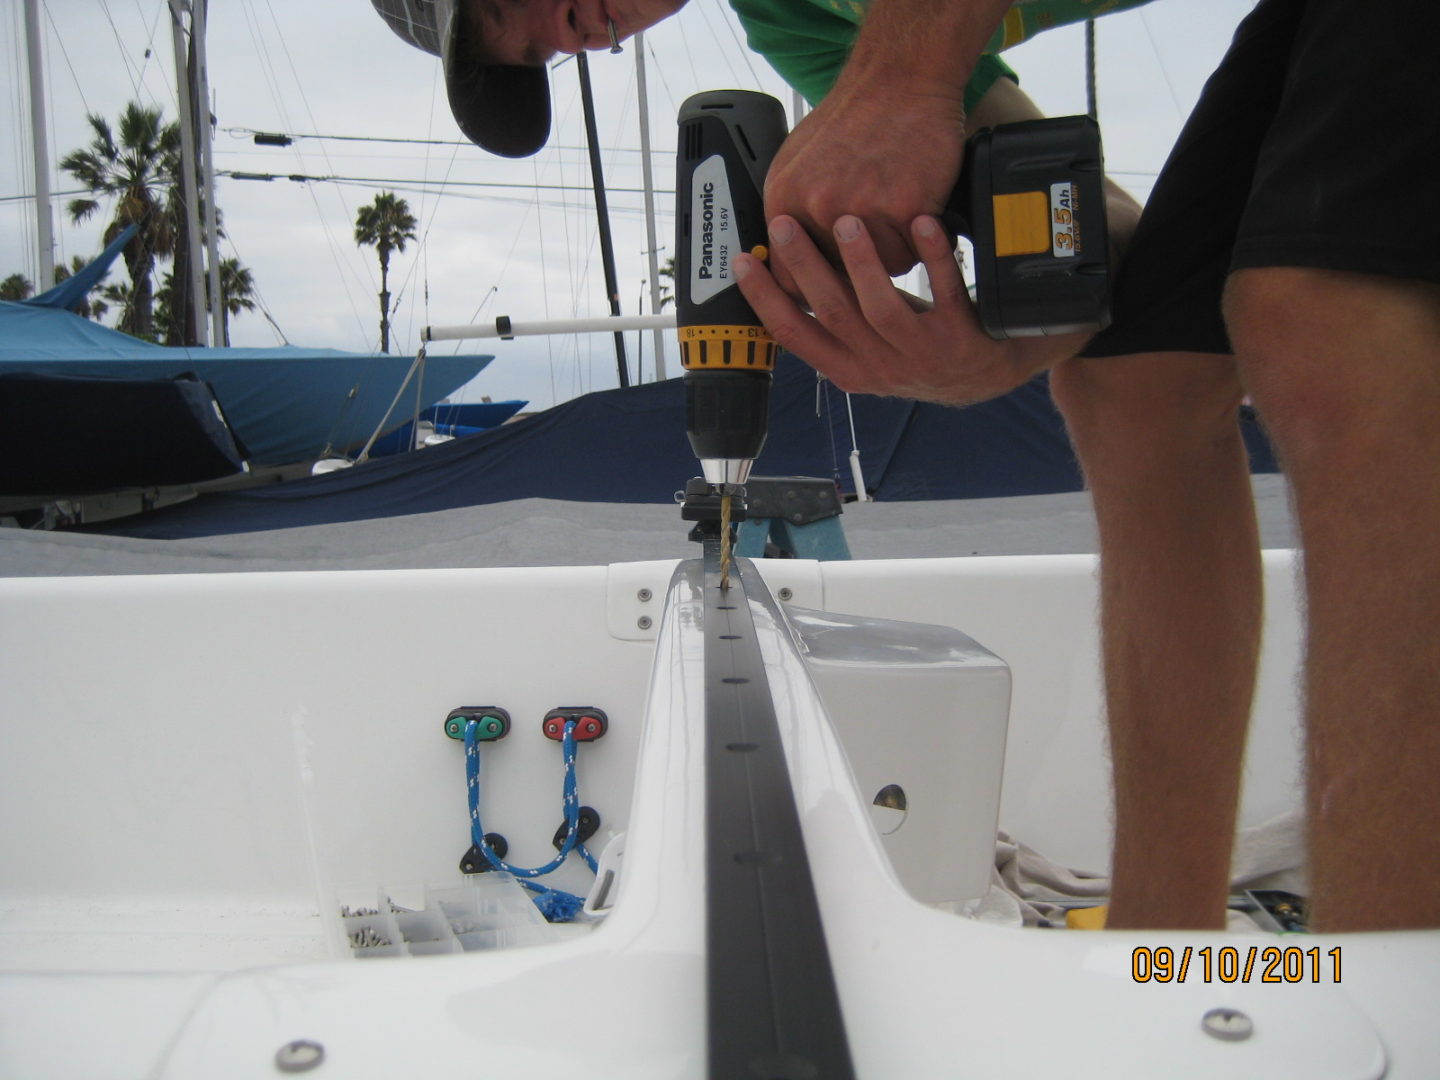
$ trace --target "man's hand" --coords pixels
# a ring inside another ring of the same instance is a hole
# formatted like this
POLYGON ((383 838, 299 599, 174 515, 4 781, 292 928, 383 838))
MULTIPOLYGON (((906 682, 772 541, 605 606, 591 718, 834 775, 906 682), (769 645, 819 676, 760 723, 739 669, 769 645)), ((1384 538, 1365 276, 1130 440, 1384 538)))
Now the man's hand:
POLYGON ((917 312, 892 282, 863 223, 851 214, 838 218, 832 234, 849 279, 834 269, 793 218, 781 217, 771 222, 772 260, 787 269, 814 314, 803 312, 757 258, 737 255, 733 264, 742 292, 778 343, 830 378, 842 390, 962 405, 1000 396, 1084 347, 1089 333, 995 341, 984 332, 970 299, 948 236, 935 218, 923 215, 912 222, 909 235, 928 272, 935 299, 931 311, 917 312))
MULTIPOLYGON (((865 222, 884 267, 894 275, 909 270, 917 261, 908 226, 919 215, 939 215, 958 178, 965 144, 965 90, 980 55, 1013 0, 871 0, 845 65, 821 104, 795 128, 772 164, 765 192, 767 222, 780 215, 796 218, 831 258, 838 255, 831 233, 841 214, 855 214, 865 222)), ((795 291, 787 262, 774 265, 775 275, 788 290, 795 291)))
MULTIPOLYGON (((902 89, 847 92, 842 82, 787 138, 770 167, 765 187, 766 220, 782 215, 795 218, 837 266, 839 253, 831 234, 842 213, 859 216, 866 224, 884 268, 892 275, 907 272, 918 260, 910 239, 910 222, 919 215, 940 215, 958 178, 965 143, 964 110, 954 95, 902 89)), ((776 276, 788 291, 799 294, 784 262, 774 266, 776 276)))

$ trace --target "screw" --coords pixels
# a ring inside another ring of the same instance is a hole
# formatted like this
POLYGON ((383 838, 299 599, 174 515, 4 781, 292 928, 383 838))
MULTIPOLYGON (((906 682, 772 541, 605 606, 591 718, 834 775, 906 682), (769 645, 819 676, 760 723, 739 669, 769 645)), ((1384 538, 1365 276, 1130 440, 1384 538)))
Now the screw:
POLYGON ((1253 1022, 1246 1014, 1238 1010, 1222 1007, 1208 1010, 1202 1018, 1202 1029, 1208 1034, 1223 1041, 1241 1041, 1248 1038, 1253 1032, 1253 1022))
POLYGON ((648 588, 641 588, 637 594, 637 598, 642 602, 647 602, 651 600, 653 595, 651 590, 648 588))
POLYGON ((648 616, 642 616, 638 618, 637 623, 638 628, 642 630, 647 630, 651 628, 652 624, 652 619, 648 616))
POLYGON ((280 1072, 295 1073, 309 1071, 319 1066, 324 1061, 325 1051, 322 1044, 309 1040, 295 1040, 281 1047, 275 1054, 275 1066, 280 1072))
POLYGON ((793 591, 788 587, 783 587, 778 590, 777 595, 778 599, 782 601, 790 601, 793 597, 793 591))

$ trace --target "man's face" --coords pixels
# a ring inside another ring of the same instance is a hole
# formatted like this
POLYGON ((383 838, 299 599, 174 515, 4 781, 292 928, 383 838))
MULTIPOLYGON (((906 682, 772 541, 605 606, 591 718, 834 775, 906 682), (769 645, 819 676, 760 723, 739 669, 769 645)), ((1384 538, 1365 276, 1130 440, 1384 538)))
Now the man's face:
POLYGON ((683 7, 687 0, 465 0, 464 18, 468 44, 478 58, 488 63, 531 66, 543 64, 559 52, 568 54, 611 47, 607 23, 613 20, 620 41, 665 19, 683 7))

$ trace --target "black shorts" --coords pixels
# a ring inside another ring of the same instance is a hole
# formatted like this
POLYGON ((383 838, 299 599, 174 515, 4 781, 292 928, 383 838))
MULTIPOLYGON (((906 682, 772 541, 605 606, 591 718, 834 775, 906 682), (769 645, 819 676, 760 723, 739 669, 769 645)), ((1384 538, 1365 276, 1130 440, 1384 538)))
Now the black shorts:
POLYGON ((1225 279, 1233 268, 1278 266, 1324 268, 1440 282, 1440 92, 1436 84, 1435 43, 1440 40, 1440 4, 1430 0, 1262 0, 1237 30, 1229 52, 1207 84, 1152 192, 1116 283, 1112 325, 1095 337, 1082 355, 1105 356, 1161 351, 1232 352, 1219 306, 1225 279))

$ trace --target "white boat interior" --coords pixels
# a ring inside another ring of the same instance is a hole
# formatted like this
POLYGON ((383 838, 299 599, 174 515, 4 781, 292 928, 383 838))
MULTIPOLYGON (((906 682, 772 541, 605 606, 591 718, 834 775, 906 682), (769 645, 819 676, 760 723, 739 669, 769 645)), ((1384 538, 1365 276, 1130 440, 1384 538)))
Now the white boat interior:
MULTIPOLYGON (((716 1067, 716 1044, 748 1045, 714 1006, 717 963, 741 963, 757 945, 738 915, 730 937, 714 906, 717 878, 732 873, 708 856, 718 793, 710 758, 745 766, 762 739, 714 743, 715 694, 737 685, 771 707, 822 933, 821 963, 769 974, 776 1006, 833 992, 842 1020, 821 1033, 855 1077, 1433 1077, 1440 1062, 1440 932, 1328 935, 1136 934, 1001 926, 964 914, 992 883, 996 827, 1065 866, 1105 869, 1108 843, 1108 777, 1098 679, 1094 557, 1087 555, 747 563, 719 597, 699 559, 553 567, 0 578, 0 1076, 29 1077, 585 1077, 735 1076, 716 1067), (574 850, 545 882, 588 899, 580 920, 553 925, 506 876, 460 874, 472 842, 464 716, 508 717, 505 737, 484 741, 473 727, 476 806, 521 867, 556 859, 563 835, 566 743, 545 718, 603 716, 603 736, 571 726, 576 800, 599 817, 586 845, 598 874, 574 850), (1299 977, 1276 980, 1200 963, 1273 945, 1303 960, 1299 977), (759 667, 720 678, 709 634, 758 650, 759 667), (1195 958, 1185 979, 1136 967, 1163 946, 1195 958), (717 604, 745 628, 717 636, 717 604)), ((1294 557, 1267 552, 1267 630, 1241 824, 1256 825, 1300 803, 1294 557)), ((776 1021, 778 1050, 749 1060, 749 1076, 838 1075, 776 1021)), ((769 811, 757 811, 755 848, 726 855, 742 885, 775 857, 763 837, 769 811)), ((760 966, 804 934, 771 921, 760 966)))

